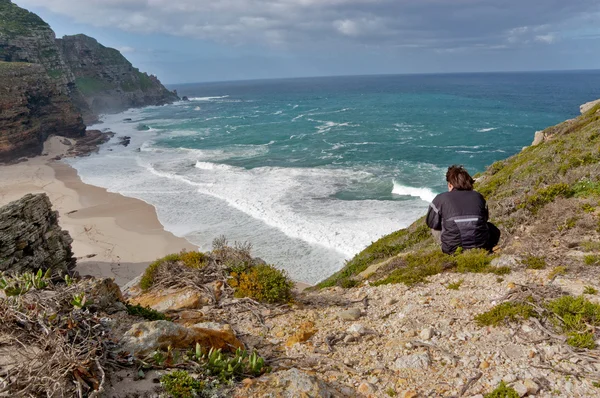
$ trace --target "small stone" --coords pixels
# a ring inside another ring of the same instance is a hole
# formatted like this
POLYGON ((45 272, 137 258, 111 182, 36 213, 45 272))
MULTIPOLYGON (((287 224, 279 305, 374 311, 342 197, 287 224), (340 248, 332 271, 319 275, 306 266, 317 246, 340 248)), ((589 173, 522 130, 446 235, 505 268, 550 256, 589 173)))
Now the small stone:
POLYGON ((434 334, 434 332, 432 328, 425 328, 420 332, 419 337, 424 340, 428 340, 432 338, 434 334))
POLYGON ((515 283, 511 282, 510 281, 507 285, 507 288, 512 290, 513 289, 516 287, 515 283))
POLYGON ((521 397, 525 396, 528 392, 528 390, 524 383, 522 381, 518 381, 513 385, 513 389, 516 391, 519 396, 520 397, 521 397))
POLYGON ((480 365, 480 369, 485 369, 489 368, 490 365, 489 362, 488 362, 484 360, 480 365))
POLYGON ((539 391, 539 387, 534 381, 530 379, 526 379, 523 384, 524 384, 527 389, 527 393, 530 395, 534 395, 535 394, 539 391))
POLYGON ((506 383, 509 384, 514 382, 518 379, 517 378, 514 374, 509 374, 505 376, 501 379, 506 383))
POLYGON ((386 300, 385 304, 386 306, 390 306, 395 304, 399 301, 398 300, 394 298, 390 298, 386 300))
POLYGON ((404 398, 416 398, 418 395, 418 393, 414 391, 410 390, 408 391, 406 391, 402 392, 401 397, 404 398))
POLYGON ((363 335, 366 331, 365 327, 361 324, 360 324, 354 323, 356 324, 352 324, 348 329, 347 332, 353 334, 363 335))
POLYGON ((471 398, 483 398, 485 397, 481 394, 476 394, 478 395, 471 396, 471 398))
POLYGON ((343 320, 348 321, 353 321, 357 320, 361 317, 361 313, 360 309, 356 308, 352 308, 338 313, 338 317, 343 320))
POLYGON ((427 369, 430 365, 430 361, 428 353, 418 353, 416 354, 407 355, 397 358, 392 366, 392 368, 396 370, 411 369, 427 369))
POLYGON ((371 384, 363 382, 363 383, 360 384, 357 390, 360 393, 366 395, 374 393, 375 389, 374 388, 371 384))
POLYGON ((351 335, 346 335, 344 338, 344 342, 347 343, 353 342, 357 341, 357 338, 355 336, 351 335))
POLYGON ((379 380, 377 377, 374 376, 372 376, 368 378, 368 382, 375 385, 376 384, 380 381, 379 380))
POLYGON ((526 333, 530 333, 534 331, 534 329, 529 326, 530 325, 524 324, 521 327, 521 329, 526 333))

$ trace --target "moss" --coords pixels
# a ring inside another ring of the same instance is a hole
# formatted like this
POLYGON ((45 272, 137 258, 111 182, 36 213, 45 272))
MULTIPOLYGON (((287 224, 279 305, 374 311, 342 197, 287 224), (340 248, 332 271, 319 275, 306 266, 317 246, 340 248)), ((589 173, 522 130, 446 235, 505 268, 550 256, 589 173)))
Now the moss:
POLYGON ((584 258, 584 263, 587 265, 596 266, 600 265, 600 255, 592 254, 590 255, 585 255, 584 258))
POLYGON ((506 321, 510 321, 514 322, 520 319, 528 319, 536 314, 531 306, 531 305, 524 303, 510 302, 506 302, 493 307, 491 310, 476 316, 475 320, 479 326, 497 326, 506 321))
POLYGON ((463 279, 462 279, 458 281, 453 283, 449 283, 446 287, 447 289, 452 290, 459 290, 460 287, 464 281, 463 279))
POLYGON ((518 398, 521 396, 513 388, 509 387, 502 381, 492 392, 486 394, 484 398, 518 398))
POLYGON ((533 256, 530 255, 525 258, 521 261, 522 264, 526 266, 527 269, 533 269, 538 270, 543 269, 547 266, 545 258, 533 256))
POLYGON ((410 253, 403 258, 403 263, 401 267, 393 271, 385 278, 373 284, 376 286, 401 283, 412 286, 418 283, 422 283, 427 281, 427 277, 441 273, 446 268, 454 267, 453 257, 446 255, 438 249, 437 250, 423 251, 415 253, 410 253))
POLYGON ((345 264, 344 268, 340 271, 318 284, 317 288, 323 288, 337 285, 339 281, 356 275, 365 270, 371 265, 396 255, 417 245, 431 239, 431 233, 424 221, 423 217, 411 225, 409 228, 397 231, 384 237, 373 243, 345 264))
POLYGON ((188 398, 197 396, 205 387, 204 382, 194 379, 187 371, 179 370, 162 376, 160 379, 161 384, 167 393, 174 398, 188 398))
POLYGON ((138 316, 150 321, 161 320, 171 320, 167 316, 160 312, 152 309, 148 307, 143 307, 140 305, 136 305, 126 304, 127 312, 130 315, 134 316, 138 316))
POLYGON ((158 267, 164 263, 171 262, 179 261, 180 257, 180 254, 171 254, 166 256, 151 263, 146 269, 141 279, 140 284, 140 288, 145 291, 151 288, 154 283, 154 277, 158 267))
POLYGON ((596 347, 595 338, 594 334, 588 332, 584 333, 579 333, 573 332, 568 334, 566 342, 570 345, 577 348, 584 349, 593 349, 596 347))
POLYGON ((271 265, 263 264, 259 264, 248 269, 241 273, 231 272, 232 278, 230 284, 235 290, 234 297, 249 297, 263 302, 274 303, 282 303, 289 302, 292 297, 292 289, 294 284, 283 271, 279 270, 271 265))

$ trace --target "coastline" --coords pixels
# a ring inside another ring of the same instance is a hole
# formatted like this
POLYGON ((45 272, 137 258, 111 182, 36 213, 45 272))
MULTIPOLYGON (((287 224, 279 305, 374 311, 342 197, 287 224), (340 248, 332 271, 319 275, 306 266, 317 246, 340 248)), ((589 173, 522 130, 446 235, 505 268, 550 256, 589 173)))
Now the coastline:
POLYGON ((74 169, 65 163, 52 159, 65 153, 69 147, 61 143, 61 137, 54 136, 46 142, 43 155, 18 164, 0 166, 0 207, 29 193, 47 193, 55 209, 59 212, 59 223, 63 229, 67 230, 73 239, 72 249, 77 260, 76 270, 82 275, 114 278, 117 284, 123 285, 143 272, 149 263, 168 254, 185 250, 198 250, 195 245, 165 230, 159 221, 154 207, 144 201, 109 192, 105 189, 83 183, 74 169))

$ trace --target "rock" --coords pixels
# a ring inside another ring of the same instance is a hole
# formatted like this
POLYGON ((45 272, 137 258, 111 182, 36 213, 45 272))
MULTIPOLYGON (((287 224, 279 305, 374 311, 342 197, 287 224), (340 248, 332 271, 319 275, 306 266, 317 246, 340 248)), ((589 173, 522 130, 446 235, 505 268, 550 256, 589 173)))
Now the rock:
POLYGON ((423 340, 427 340, 431 339, 434 335, 434 330, 431 328, 425 328, 420 332, 419 337, 423 340))
POLYGON ((135 298, 143 293, 141 288, 140 287, 140 283, 143 276, 144 275, 140 275, 130 281, 122 287, 122 292, 123 296, 127 299, 135 298))
POLYGON ((293 367, 292 369, 276 372, 262 377, 254 381, 251 385, 239 388, 233 393, 233 397, 238 398, 249 398, 278 397, 285 398, 308 397, 322 398, 347 397, 356 397, 356 392, 347 390, 342 386, 327 383, 314 375, 310 375, 293 367))
POLYGON ((351 334, 363 335, 366 331, 365 327, 361 324, 353 324, 348 328, 347 332, 351 334))
POLYGON ((346 310, 339 313, 338 316, 341 319, 347 321, 353 321, 358 320, 361 316, 361 310, 357 308, 352 308, 347 310, 346 310))
POLYGON ((398 300, 394 298, 390 298, 386 300, 385 304, 386 306, 390 306, 395 304, 399 301, 398 300))
POLYGON ((502 382, 503 381, 508 384, 515 382, 517 379, 517 377, 513 374, 508 374, 502 378, 502 382))
POLYGON ((519 262, 516 256, 508 255, 502 255, 500 256, 495 258, 491 261, 490 265, 496 267, 508 267, 512 269, 519 265, 519 262))
POLYGON ((417 353, 415 354, 407 355, 397 358, 392 367, 394 370, 413 369, 427 369, 430 365, 430 361, 428 353, 417 353))
POLYGON ((148 307, 161 312, 182 310, 183 309, 200 309, 203 305, 211 303, 210 299, 204 291, 198 289, 188 288, 180 289, 150 290, 135 297, 129 299, 129 303, 135 305, 140 305, 144 307, 148 307))
POLYGON ((290 347, 297 343, 301 343, 305 342, 313 336, 317 331, 313 322, 308 321, 301 324, 297 332, 288 339, 286 343, 286 346, 290 347))
POLYGON ((71 248, 72 240, 68 232, 61 229, 58 223, 58 212, 52 211, 50 200, 46 194, 29 194, 20 199, 0 208, 0 271, 10 273, 36 272, 40 269, 44 271, 50 269, 53 275, 63 277, 67 274, 71 275, 76 263, 71 248))
POLYGON ((190 326, 201 322, 206 318, 203 312, 195 310, 184 310, 176 312, 176 317, 173 321, 177 323, 186 326, 190 326))
POLYGON ((532 379, 525 379, 523 383, 527 390, 527 394, 532 395, 536 395, 540 388, 532 379))
POLYGON ((237 338, 229 325, 223 325, 209 322, 196 324, 190 327, 186 327, 172 322, 160 320, 159 321, 136 323, 125 334, 122 340, 122 350, 130 353, 139 357, 145 356, 158 349, 165 350, 169 347, 185 349, 194 347, 198 343, 205 348, 223 349, 225 351, 234 351, 238 348, 243 348, 243 345, 237 338))
POLYGON ((527 387, 525 385, 522 381, 517 381, 512 387, 517 393, 519 396, 520 397, 527 395, 528 391, 527 387))
POLYGON ((110 314, 127 309, 123 303, 124 300, 121 292, 119 286, 115 283, 113 279, 107 278, 103 279, 93 278, 83 279, 78 285, 83 289, 86 299, 89 304, 88 307, 92 309, 110 314))
POLYGON ((355 336, 351 335, 346 335, 344 338, 344 342, 347 343, 353 342, 357 341, 357 338, 355 336))
POLYGON ((535 133, 533 142, 532 142, 531 146, 535 146, 540 144, 544 142, 545 138, 545 134, 544 131, 536 131, 535 133))
POLYGON ((594 101, 588 102, 580 106, 580 110, 581 114, 583 114, 587 112, 597 105, 600 104, 600 99, 594 101))
POLYGON ((183 96, 182 99, 182 101, 188 102, 190 101, 188 97, 187 96, 183 96))
POLYGON ((367 395, 373 394, 375 391, 375 390, 374 386, 369 383, 364 382, 362 383, 361 383, 357 389, 357 390, 360 394, 367 395))

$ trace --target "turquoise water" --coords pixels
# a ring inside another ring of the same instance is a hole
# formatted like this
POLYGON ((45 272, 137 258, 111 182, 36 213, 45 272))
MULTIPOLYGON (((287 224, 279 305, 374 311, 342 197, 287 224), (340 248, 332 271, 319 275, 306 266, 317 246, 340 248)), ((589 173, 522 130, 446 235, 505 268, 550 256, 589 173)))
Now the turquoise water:
POLYGON ((407 225, 426 212, 427 202, 444 189, 444 173, 449 164, 463 164, 473 173, 484 170, 485 166, 514 154, 532 141, 534 132, 577 115, 580 104, 600 97, 600 72, 345 77, 217 83, 177 86, 180 95, 187 95, 191 101, 106 116, 102 127, 133 138, 127 148, 109 142, 98 155, 73 161, 84 181, 153 203, 165 228, 208 250, 213 239, 223 233, 232 240, 253 242, 256 254, 288 271, 296 279, 314 283, 340 268, 346 260, 379 237, 407 225))

